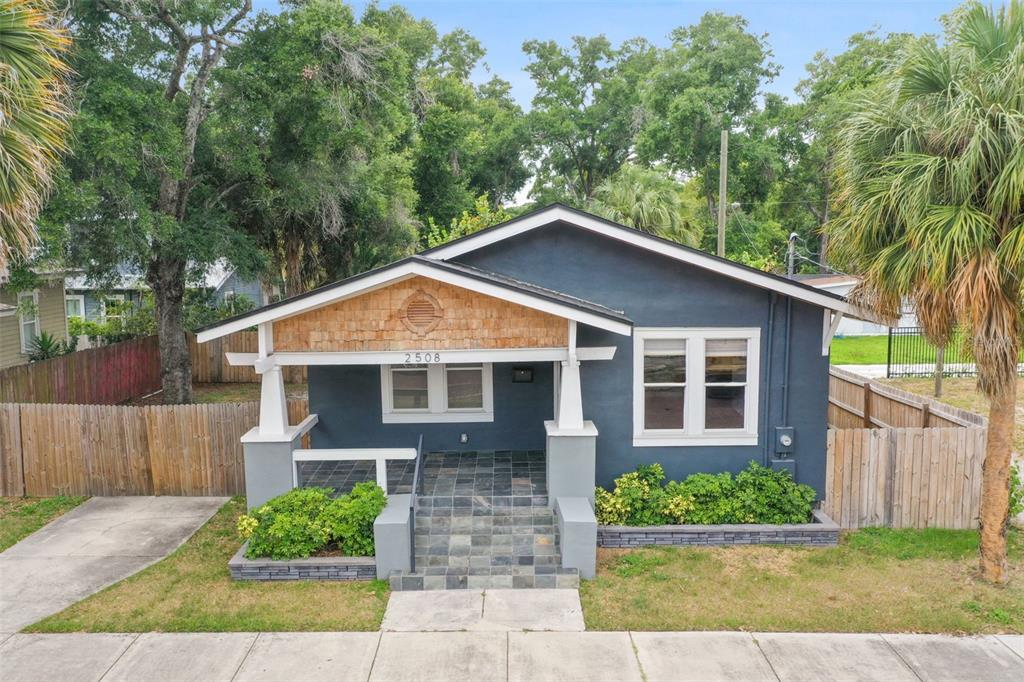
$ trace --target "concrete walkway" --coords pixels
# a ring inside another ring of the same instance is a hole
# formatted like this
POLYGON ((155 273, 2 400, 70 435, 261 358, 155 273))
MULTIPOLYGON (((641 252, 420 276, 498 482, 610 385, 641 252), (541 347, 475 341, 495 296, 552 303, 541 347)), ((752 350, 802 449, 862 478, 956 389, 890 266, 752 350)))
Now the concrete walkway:
POLYGON ((495 631, 572 631, 581 632, 585 629, 582 608, 577 589, 489 589, 482 590, 407 591, 391 593, 381 627, 383 631, 412 632, 495 631))
POLYGON ((11 635, 0 646, 0 678, 6 682, 183 681, 370 680, 542 682, 546 680, 635 682, 741 680, 793 681, 822 680, 939 681, 943 680, 1014 681, 1024 680, 1024 636, 957 637, 925 635, 832 634, 754 634, 730 632, 654 633, 646 632, 465 632, 130 634, 11 635))
POLYGON ((49 615, 53 614, 107 586, 124 578, 161 559, 184 542, 226 502, 228 498, 212 497, 93 497, 0 554, 0 634, 14 632, 49 615))

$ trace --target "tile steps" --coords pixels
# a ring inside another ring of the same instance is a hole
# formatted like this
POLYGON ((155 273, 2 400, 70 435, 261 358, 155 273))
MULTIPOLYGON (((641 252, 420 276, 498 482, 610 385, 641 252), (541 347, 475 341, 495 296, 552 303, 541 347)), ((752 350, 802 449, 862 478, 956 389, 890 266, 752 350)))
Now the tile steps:
POLYGON ((395 570, 389 577, 390 588, 394 591, 418 590, 486 589, 579 588, 579 571, 574 568, 558 568, 554 574, 533 574, 525 572, 518 575, 513 574, 489 575, 470 575, 458 573, 449 573, 438 575, 416 572, 408 574, 395 570))
POLYGON ((425 590, 499 588, 578 588, 579 570, 562 568, 556 527, 552 511, 547 508, 547 495, 517 495, 419 496, 417 505, 415 541, 416 571, 409 573, 396 572, 388 577, 392 590, 425 590))

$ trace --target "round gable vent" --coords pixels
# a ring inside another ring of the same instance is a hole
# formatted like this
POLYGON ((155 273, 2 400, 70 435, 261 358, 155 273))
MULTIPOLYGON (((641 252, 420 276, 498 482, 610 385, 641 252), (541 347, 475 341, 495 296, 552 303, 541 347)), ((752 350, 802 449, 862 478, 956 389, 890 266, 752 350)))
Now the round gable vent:
POLYGON ((439 323, 443 316, 442 308, 434 297, 422 291, 418 291, 413 294, 403 303, 400 313, 400 318, 405 326, 412 332, 422 336, 433 330, 439 323))

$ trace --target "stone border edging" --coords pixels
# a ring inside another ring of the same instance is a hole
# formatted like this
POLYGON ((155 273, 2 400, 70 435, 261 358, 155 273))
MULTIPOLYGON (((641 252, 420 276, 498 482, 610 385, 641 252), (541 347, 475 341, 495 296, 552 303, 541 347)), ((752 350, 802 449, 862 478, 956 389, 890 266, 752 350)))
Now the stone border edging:
POLYGON ((313 557, 289 560, 257 559, 247 559, 244 554, 249 542, 245 542, 228 562, 229 571, 233 580, 281 581, 279 580, 332 580, 336 581, 371 580, 376 578, 376 557, 313 557))
POLYGON ((656 545, 663 546, 780 544, 816 546, 834 546, 838 544, 840 527, 821 510, 813 510, 813 522, 804 524, 747 524, 628 526, 597 525, 598 546, 609 548, 631 548, 656 545))

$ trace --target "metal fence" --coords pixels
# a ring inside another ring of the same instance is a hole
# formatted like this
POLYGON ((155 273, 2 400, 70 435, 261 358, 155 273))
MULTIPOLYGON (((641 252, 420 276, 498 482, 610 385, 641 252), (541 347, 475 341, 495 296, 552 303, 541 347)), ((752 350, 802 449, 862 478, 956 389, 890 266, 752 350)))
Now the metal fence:
MULTIPOLYGON (((899 327, 889 329, 888 341, 886 377, 890 378, 901 377, 931 377, 935 375, 937 351, 936 347, 927 340, 921 327, 899 327)), ((952 341, 942 350, 942 374, 947 377, 973 377, 978 375, 971 352, 969 339, 965 331, 959 330, 953 336, 952 341)), ((1019 368, 1021 374, 1024 375, 1024 351, 1022 351, 1019 368)))

